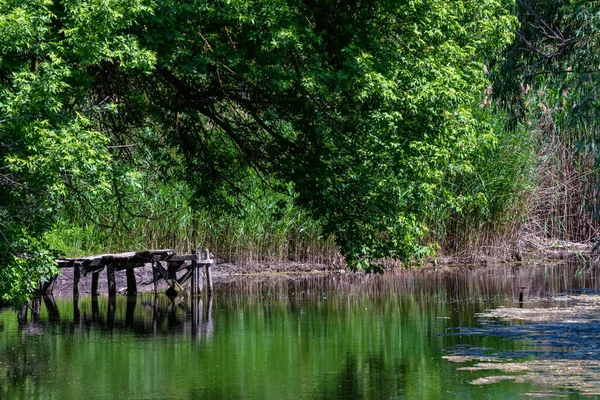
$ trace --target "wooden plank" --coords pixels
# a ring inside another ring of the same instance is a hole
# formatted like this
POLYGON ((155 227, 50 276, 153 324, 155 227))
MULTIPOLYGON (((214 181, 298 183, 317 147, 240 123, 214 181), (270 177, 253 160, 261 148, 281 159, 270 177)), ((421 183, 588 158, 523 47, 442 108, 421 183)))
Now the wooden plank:
POLYGON ((88 267, 93 267, 102 266, 103 268, 104 264, 102 263, 102 259, 103 258, 100 257, 92 259, 88 265, 88 267))
POLYGON ((169 277, 169 275, 168 271, 164 268, 160 262, 156 262, 156 269, 164 279, 168 281, 169 277))
MULTIPOLYGON (((177 280, 177 284, 178 284, 181 289, 182 287, 182 285, 186 283, 189 279, 193 277, 193 273, 195 272, 195 268, 192 267, 183 275, 178 279, 177 280)), ((193 285, 194 283, 192 281, 192 291, 193 289, 193 285)))
POLYGON ((148 250, 135 253, 140 257, 148 258, 152 258, 156 256, 162 257, 166 257, 168 256, 176 253, 174 249, 158 249, 154 250, 148 250))
POLYGON ((102 271, 105 267, 105 264, 92 265, 90 264, 85 266, 84 267, 84 275, 86 275, 89 273, 93 273, 102 271))
POLYGON ((174 255, 171 257, 170 257, 168 261, 170 262, 187 261, 192 261, 197 259, 197 255, 196 254, 192 254, 190 255, 174 255))
POLYGON ((104 254, 86 257, 66 258, 60 258, 56 260, 57 262, 66 261, 74 261, 81 262, 86 261, 90 263, 98 261, 96 260, 102 260, 125 259, 130 258, 135 256, 136 252, 125 252, 127 253, 104 254))
POLYGON ((37 292, 41 294, 51 293, 55 282, 57 281, 58 275, 55 275, 55 276, 48 279, 42 283, 41 283, 39 288, 37 292))
POLYGON ((136 257, 126 260, 117 260, 111 263, 114 266, 115 270, 119 271, 127 269, 134 268, 142 267, 146 265, 148 260, 142 259, 136 257))

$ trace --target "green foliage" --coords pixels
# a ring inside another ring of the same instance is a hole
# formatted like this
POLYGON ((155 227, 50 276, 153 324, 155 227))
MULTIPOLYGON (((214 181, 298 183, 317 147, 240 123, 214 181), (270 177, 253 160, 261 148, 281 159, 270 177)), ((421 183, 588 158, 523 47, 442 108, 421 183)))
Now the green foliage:
POLYGON ((537 164, 535 134, 527 127, 520 125, 515 129, 509 128, 506 116, 501 112, 488 105, 480 108, 475 114, 480 122, 487 125, 491 134, 479 136, 477 147, 472 156, 472 170, 456 174, 449 174, 444 179, 442 189, 451 193, 445 197, 455 199, 451 202, 443 202, 441 197, 431 204, 430 216, 427 220, 433 236, 431 240, 440 244, 442 253, 471 255, 479 253, 498 254, 498 249, 512 242, 517 238, 525 220, 533 210, 530 204, 534 191, 537 164))
POLYGON ((490 127, 480 122, 473 111, 488 83, 484 68, 511 40, 515 21, 509 11, 513 1, 475 0, 354 1, 350 2, 276 0, 196 1, 10 1, 0 1, 0 186, 0 210, 8 221, 2 228, 8 251, 26 261, 36 249, 18 250, 17 241, 24 236, 39 244, 58 206, 74 198, 93 221, 109 226, 126 222, 127 217, 151 216, 153 210, 139 209, 123 200, 137 184, 141 193, 144 171, 178 184, 182 178, 191 186, 196 209, 210 208, 234 215, 249 204, 235 200, 252 194, 258 182, 268 190, 290 195, 322 227, 325 238, 333 235, 351 268, 378 269, 374 260, 389 257, 405 260, 432 253, 433 247, 423 243, 430 203, 453 204, 478 200, 481 194, 465 192, 462 199, 443 187, 449 177, 471 174, 481 135, 491 135, 490 127))
POLYGON ((209 2, 196 2, 193 7, 164 1, 158 9, 170 9, 169 15, 155 13, 143 34, 143 43, 157 54, 156 72, 129 92, 132 98, 144 89, 150 99, 146 106, 165 134, 186 158, 185 167, 195 173, 187 181, 200 188, 242 181, 245 166, 292 183, 298 195, 296 201, 322 223, 326 234, 333 234, 351 267, 372 269, 374 260, 386 257, 406 259, 431 253, 431 248, 421 244, 426 227, 423 221, 429 203, 437 196, 445 174, 471 170, 470 155, 483 128, 470 111, 487 85, 483 64, 511 40, 513 20, 503 2, 476 1, 352 2, 339 7, 327 2, 297 3, 293 2, 239 1, 220 8, 209 2))
POLYGON ((118 198, 108 197, 105 202, 97 205, 96 212, 90 215, 80 208, 78 202, 68 203, 57 216, 57 223, 45 237, 51 246, 69 255, 90 255, 144 248, 173 248, 181 252, 188 252, 195 247, 208 248, 222 260, 238 264, 253 263, 284 263, 295 262, 332 263, 339 256, 332 239, 325 237, 319 224, 295 206, 291 195, 277 193, 261 188, 257 179, 254 191, 247 193, 247 197, 228 199, 235 207, 227 212, 213 208, 195 209, 191 206, 194 194, 187 185, 181 183, 168 185, 158 181, 152 176, 141 174, 136 184, 120 188, 122 192, 121 205, 118 198))
POLYGON ((0 1, 0 252, 2 256, 0 278, 0 298, 16 303, 23 301, 40 280, 56 273, 55 265, 40 237, 51 226, 53 214, 61 197, 66 196, 70 187, 88 191, 92 196, 110 192, 111 159, 107 146, 111 136, 98 123, 106 103, 101 92, 94 84, 95 76, 101 73, 103 64, 122 63, 121 68, 143 66, 146 73, 153 59, 151 53, 140 50, 134 37, 122 33, 130 27, 135 16, 147 9, 136 4, 98 1, 62 3, 31 1, 0 1), (103 30, 89 28, 103 21, 101 14, 106 22, 103 30))

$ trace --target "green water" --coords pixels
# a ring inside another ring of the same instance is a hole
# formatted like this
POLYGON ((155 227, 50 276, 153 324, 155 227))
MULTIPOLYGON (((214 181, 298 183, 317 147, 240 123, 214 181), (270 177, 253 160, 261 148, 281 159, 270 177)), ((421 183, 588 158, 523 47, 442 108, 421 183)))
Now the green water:
POLYGON ((443 359, 452 351, 463 346, 508 351, 532 347, 528 341, 481 335, 454 335, 461 328, 478 327, 476 313, 501 306, 516 306, 519 285, 528 279, 530 298, 573 282, 565 282, 559 272, 533 268, 527 269, 459 269, 434 272, 414 272, 365 277, 348 275, 299 277, 295 278, 275 277, 265 280, 242 278, 235 282, 216 284, 213 299, 181 297, 172 301, 164 296, 140 295, 133 299, 119 295, 113 303, 105 297, 82 298, 75 304, 71 299, 47 298, 40 302, 40 313, 22 318, 12 309, 0 309, 0 399, 8 399, 427 399, 481 399, 520 398, 533 391, 545 389, 530 384, 507 381, 486 385, 469 384, 486 373, 460 370, 461 365, 443 359))

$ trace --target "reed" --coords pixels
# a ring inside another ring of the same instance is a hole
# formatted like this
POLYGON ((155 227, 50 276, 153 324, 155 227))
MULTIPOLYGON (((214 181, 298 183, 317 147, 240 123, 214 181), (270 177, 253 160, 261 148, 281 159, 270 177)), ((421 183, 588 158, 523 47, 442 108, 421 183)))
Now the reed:
POLYGON ((324 236, 319 225, 310 216, 294 207, 290 198, 272 193, 249 200, 243 200, 243 207, 235 213, 216 212, 207 208, 196 210, 190 205, 192 193, 183 184, 173 187, 164 185, 154 190, 152 196, 137 192, 135 200, 130 201, 130 213, 125 216, 117 211, 118 205, 115 200, 105 203, 101 214, 91 217, 74 204, 67 206, 59 215, 54 228, 46 237, 51 245, 69 256, 119 252, 155 248, 173 248, 180 252, 188 252, 193 248, 208 248, 222 261, 244 265, 256 263, 283 263, 294 262, 330 264, 339 257, 333 238, 324 236))
POLYGON ((564 95, 555 88, 544 86, 530 96, 528 107, 531 121, 534 128, 538 161, 536 195, 533 199, 532 211, 527 222, 527 228, 534 236, 577 242, 589 242, 597 237, 600 229, 598 195, 598 156, 595 145, 597 128, 595 123, 574 118, 569 115, 570 109, 563 98, 564 95))
POLYGON ((442 190, 448 191, 453 198, 467 199, 458 205, 433 204, 428 222, 429 232, 428 240, 438 244, 441 255, 477 257, 479 255, 509 256, 515 251, 524 222, 531 211, 530 200, 534 192, 536 158, 532 134, 526 127, 520 126, 515 129, 509 129, 501 116, 482 112, 479 117, 486 120, 495 133, 495 139, 483 142, 472 158, 472 173, 447 176, 442 185, 442 190))

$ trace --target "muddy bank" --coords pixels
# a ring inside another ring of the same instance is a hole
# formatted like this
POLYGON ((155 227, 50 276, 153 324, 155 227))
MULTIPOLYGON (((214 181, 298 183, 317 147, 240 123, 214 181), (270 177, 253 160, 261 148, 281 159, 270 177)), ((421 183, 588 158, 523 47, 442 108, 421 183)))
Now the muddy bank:
MULTIPOLYGON (((578 264, 585 263, 591 266, 598 266, 600 262, 597 250, 592 243, 575 243, 560 241, 544 240, 530 236, 521 239, 519 247, 506 252, 502 255, 487 255, 482 252, 464 256, 432 257, 418 262, 403 264, 399 262, 383 261, 388 273, 413 269, 438 271, 449 268, 462 268, 513 267, 552 264, 578 264)), ((275 277, 300 277, 307 274, 353 274, 341 260, 328 264, 290 262, 256 263, 237 264, 221 262, 211 268, 214 283, 234 281, 246 277, 273 279, 275 277)), ((73 292, 73 269, 65 268, 57 280, 53 292, 55 296, 71 296, 73 292)), ((153 290, 153 275, 151 265, 135 269, 138 292, 149 292, 153 290)), ((81 295, 91 294, 91 273, 81 277, 79 289, 81 295)), ((124 270, 115 272, 117 291, 124 294, 126 288, 126 274, 124 270)), ((99 276, 99 294, 108 295, 106 271, 102 271, 99 276)), ((164 280, 159 279, 159 290, 166 290, 169 286, 164 280)), ((184 271, 178 272, 178 278, 183 275, 184 271)), ((189 280, 183 287, 189 286, 189 280)))
MULTIPOLYGON (((227 282, 245 277, 271 277, 276 276, 287 277, 300 276, 310 274, 347 273, 347 269, 328 265, 304 263, 270 264, 238 265, 224 263, 215 265, 211 269, 212 277, 214 283, 227 282)), ((57 279, 52 294, 59 297, 72 296, 73 292, 73 268, 64 268, 61 275, 57 279)), ((148 265, 144 267, 134 268, 138 292, 151 292, 154 288, 152 267, 148 265)), ((79 286, 79 292, 82 296, 91 295, 92 273, 81 275, 79 286)), ((125 293, 127 286, 126 271, 115 271, 117 293, 125 293)), ((98 294, 103 295, 108 295, 108 284, 106 271, 104 270, 99 273, 98 294)), ((160 279, 158 286, 161 291, 167 290, 168 286, 164 279, 160 279)), ((181 271, 176 275, 179 279, 185 271, 181 271)), ((184 289, 189 288, 189 281, 183 285, 184 289)))

